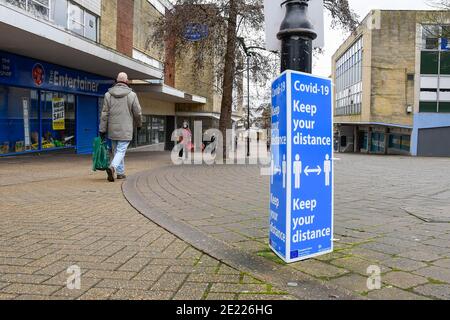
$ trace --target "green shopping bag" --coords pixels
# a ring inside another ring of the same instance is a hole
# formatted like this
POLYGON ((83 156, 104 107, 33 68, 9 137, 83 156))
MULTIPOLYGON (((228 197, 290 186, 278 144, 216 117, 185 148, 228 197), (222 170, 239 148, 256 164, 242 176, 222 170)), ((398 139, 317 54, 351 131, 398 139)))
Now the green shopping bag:
POLYGON ((105 141, 104 141, 99 137, 98 137, 94 139, 93 165, 93 171, 104 171, 108 169, 110 164, 110 159, 108 149, 105 141))

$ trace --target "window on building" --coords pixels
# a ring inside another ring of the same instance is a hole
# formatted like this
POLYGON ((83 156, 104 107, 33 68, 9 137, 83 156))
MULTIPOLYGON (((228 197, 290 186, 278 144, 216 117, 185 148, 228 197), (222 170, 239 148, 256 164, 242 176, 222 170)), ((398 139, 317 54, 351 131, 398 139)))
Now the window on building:
POLYGON ((68 24, 67 26, 69 30, 75 33, 94 41, 98 41, 98 17, 82 8, 82 7, 74 3, 70 2, 68 6, 68 24))
POLYGON ((85 12, 84 19, 85 33, 84 35, 85 37, 94 41, 97 41, 97 31, 98 29, 97 24, 98 20, 96 16, 88 12, 85 12))
POLYGON ((450 101, 440 101, 439 104, 439 113, 450 113, 450 101))
POLYGON ((440 74, 443 75, 450 75, 450 51, 446 52, 441 52, 440 61, 440 74))
POLYGON ((99 21, 98 17, 77 4, 67 0, 0 0, 1 3, 19 8, 29 13, 35 17, 49 21, 59 26, 67 29, 77 34, 94 41, 98 41, 99 21))
POLYGON ((438 105, 437 101, 435 102, 420 101, 419 108, 419 112, 425 113, 427 112, 431 112, 436 113, 438 110, 438 105))
POLYGON ((336 106, 335 115, 343 115, 360 114, 362 107, 361 103, 362 89, 361 80, 362 82, 362 53, 363 47, 362 38, 359 38, 336 62, 336 88, 337 92, 336 101, 336 106))
POLYGON ((73 3, 69 3, 68 16, 68 29, 80 35, 84 36, 84 13, 81 7, 73 3))
POLYGON ((34 16, 38 18, 46 20, 50 20, 50 8, 53 0, 0 0, 0 3, 6 3, 7 5, 11 5, 19 8, 28 12, 34 16))
POLYGON ((421 74, 424 75, 430 75, 438 74, 439 68, 439 52, 422 51, 421 56, 421 74))
POLYGON ((439 26, 435 25, 423 25, 423 31, 422 35, 423 45, 423 49, 428 50, 436 50, 439 48, 440 28, 439 26))
POLYGON ((450 113, 450 47, 448 41, 450 34, 450 26, 428 25, 423 26, 423 46, 421 54, 421 70, 422 80, 419 112, 442 113, 450 113))

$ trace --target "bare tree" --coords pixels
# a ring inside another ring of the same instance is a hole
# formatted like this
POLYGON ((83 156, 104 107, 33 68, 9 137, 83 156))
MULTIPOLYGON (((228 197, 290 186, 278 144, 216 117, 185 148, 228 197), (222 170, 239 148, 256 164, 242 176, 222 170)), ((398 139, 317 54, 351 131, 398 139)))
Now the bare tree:
MULTIPOLYGON (((174 4, 173 9, 156 22, 150 24, 149 28, 154 31, 150 41, 154 45, 170 43, 173 51, 168 53, 180 57, 191 52, 193 61, 192 70, 197 74, 207 65, 213 62, 217 78, 217 91, 222 95, 221 108, 220 130, 225 133, 226 129, 231 128, 232 119, 233 90, 236 85, 236 80, 240 74, 246 70, 247 66, 241 60, 244 55, 243 48, 239 43, 238 38, 244 36, 247 46, 264 47, 263 33, 264 15, 262 0, 173 0, 174 4), (186 39, 186 30, 194 25, 207 28, 207 36, 200 41, 190 41, 186 39)), ((349 30, 354 29, 358 23, 356 15, 351 11, 347 0, 325 0, 324 5, 333 18, 334 24, 342 26, 349 30)), ((273 76, 278 64, 278 60, 268 53, 254 51, 252 55, 252 63, 250 67, 254 81, 268 79, 273 76)))
POLYGON ((429 0, 428 2, 430 6, 438 8, 445 10, 450 10, 450 0, 429 0))

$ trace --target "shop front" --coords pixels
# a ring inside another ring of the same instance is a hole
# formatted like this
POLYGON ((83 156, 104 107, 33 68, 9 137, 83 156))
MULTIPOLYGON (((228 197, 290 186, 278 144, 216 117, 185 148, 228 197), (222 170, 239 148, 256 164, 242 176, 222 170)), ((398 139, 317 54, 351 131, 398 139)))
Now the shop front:
POLYGON ((164 151, 166 148, 167 127, 166 122, 167 116, 143 115, 142 117, 143 121, 143 125, 136 138, 134 139, 133 144, 135 147, 152 146, 154 147, 153 150, 157 150, 164 151))
POLYGON ((81 154, 88 154, 92 152, 93 139, 97 137, 102 98, 113 82, 111 79, 5 52, 0 51, 0 156, 14 155, 65 149, 72 149, 81 154))

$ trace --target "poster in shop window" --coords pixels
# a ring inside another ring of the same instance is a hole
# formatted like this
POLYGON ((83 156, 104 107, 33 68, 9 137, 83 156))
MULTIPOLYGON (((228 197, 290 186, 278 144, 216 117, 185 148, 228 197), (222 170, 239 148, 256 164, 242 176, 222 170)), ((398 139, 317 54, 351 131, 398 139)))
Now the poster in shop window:
POLYGON ((23 112, 24 130, 24 134, 25 146, 26 150, 29 150, 31 147, 30 131, 29 118, 29 103, 28 98, 22 98, 23 108, 23 112))
POLYGON ((53 98, 52 101, 53 126, 53 130, 57 131, 61 130, 65 130, 65 103, 64 99, 60 98, 53 98))

